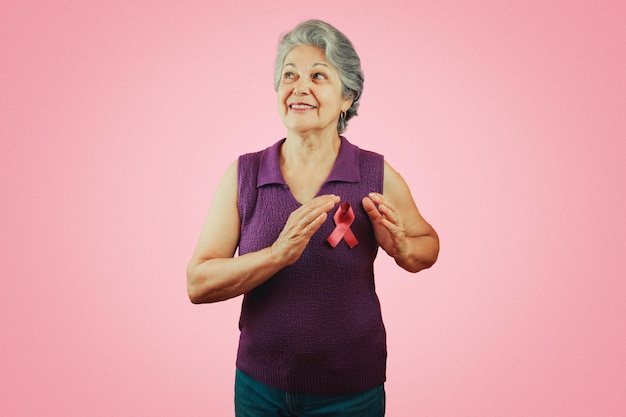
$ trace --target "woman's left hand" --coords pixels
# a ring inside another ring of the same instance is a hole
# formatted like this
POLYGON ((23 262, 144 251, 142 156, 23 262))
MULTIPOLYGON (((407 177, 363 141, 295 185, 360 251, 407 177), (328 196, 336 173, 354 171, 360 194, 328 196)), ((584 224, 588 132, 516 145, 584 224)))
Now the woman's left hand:
POLYGON ((406 252, 408 248, 407 237, 405 233, 405 226, 401 215, 392 202, 382 194, 372 192, 361 200, 362 204, 372 223, 375 236, 377 241, 380 246, 386 253, 395 258, 402 257, 406 252))
POLYGON ((421 215, 403 178, 385 161, 384 176, 384 194, 373 192, 362 199, 362 204, 372 224, 375 237, 380 247, 395 260, 398 265, 410 272, 416 272, 429 267, 436 262, 439 250, 439 242, 438 235, 432 227, 421 215))

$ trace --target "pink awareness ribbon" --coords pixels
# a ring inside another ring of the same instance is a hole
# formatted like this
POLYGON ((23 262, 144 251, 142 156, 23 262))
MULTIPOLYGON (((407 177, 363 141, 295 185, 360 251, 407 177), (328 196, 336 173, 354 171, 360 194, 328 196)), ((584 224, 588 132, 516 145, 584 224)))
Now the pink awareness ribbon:
POLYGON ((343 238, 351 249, 358 244, 358 241, 350 228, 350 227, 356 217, 353 210, 349 203, 343 202, 338 208, 334 215, 334 220, 336 227, 327 239, 327 240, 334 249, 341 240, 343 238))

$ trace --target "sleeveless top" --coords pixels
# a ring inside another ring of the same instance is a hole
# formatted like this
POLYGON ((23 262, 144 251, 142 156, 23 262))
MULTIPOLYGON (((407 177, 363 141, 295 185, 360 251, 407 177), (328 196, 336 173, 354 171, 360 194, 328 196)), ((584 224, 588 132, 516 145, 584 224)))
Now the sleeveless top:
MULTIPOLYGON (((384 160, 381 155, 360 149, 341 136, 341 146, 333 169, 317 195, 335 194, 352 207, 356 216, 350 228, 359 243, 351 249, 343 238, 334 248, 326 240, 335 228, 334 214, 339 205, 331 210, 326 221, 314 235, 298 261, 282 269, 268 280, 244 295, 239 324, 241 330, 236 367, 264 384, 284 391, 311 394, 336 395, 363 392, 383 383, 386 378, 386 337, 379 301, 375 291, 373 264, 378 250, 371 223, 360 201, 371 192, 382 193, 384 160)), ((280 170, 280 149, 284 139, 265 150, 240 156, 238 162, 238 203, 241 222, 240 255, 270 247, 277 238, 291 213, 302 205, 291 194, 280 170)))

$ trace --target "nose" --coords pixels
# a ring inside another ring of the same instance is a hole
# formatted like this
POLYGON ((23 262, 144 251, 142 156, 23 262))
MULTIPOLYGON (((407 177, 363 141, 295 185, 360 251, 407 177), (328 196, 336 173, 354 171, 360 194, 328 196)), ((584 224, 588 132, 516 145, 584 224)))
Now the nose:
POLYGON ((306 95, 309 93, 310 89, 309 80, 303 77, 301 77, 293 84, 293 88, 292 93, 297 96, 302 95, 306 95))

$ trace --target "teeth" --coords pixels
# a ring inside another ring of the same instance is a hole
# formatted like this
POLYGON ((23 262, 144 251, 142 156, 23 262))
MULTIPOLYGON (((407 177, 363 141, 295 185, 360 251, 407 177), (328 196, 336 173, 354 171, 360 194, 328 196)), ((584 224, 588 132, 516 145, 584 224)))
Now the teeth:
POLYGON ((315 108, 314 106, 303 104, 292 104, 290 107, 293 109, 311 109, 315 108))

